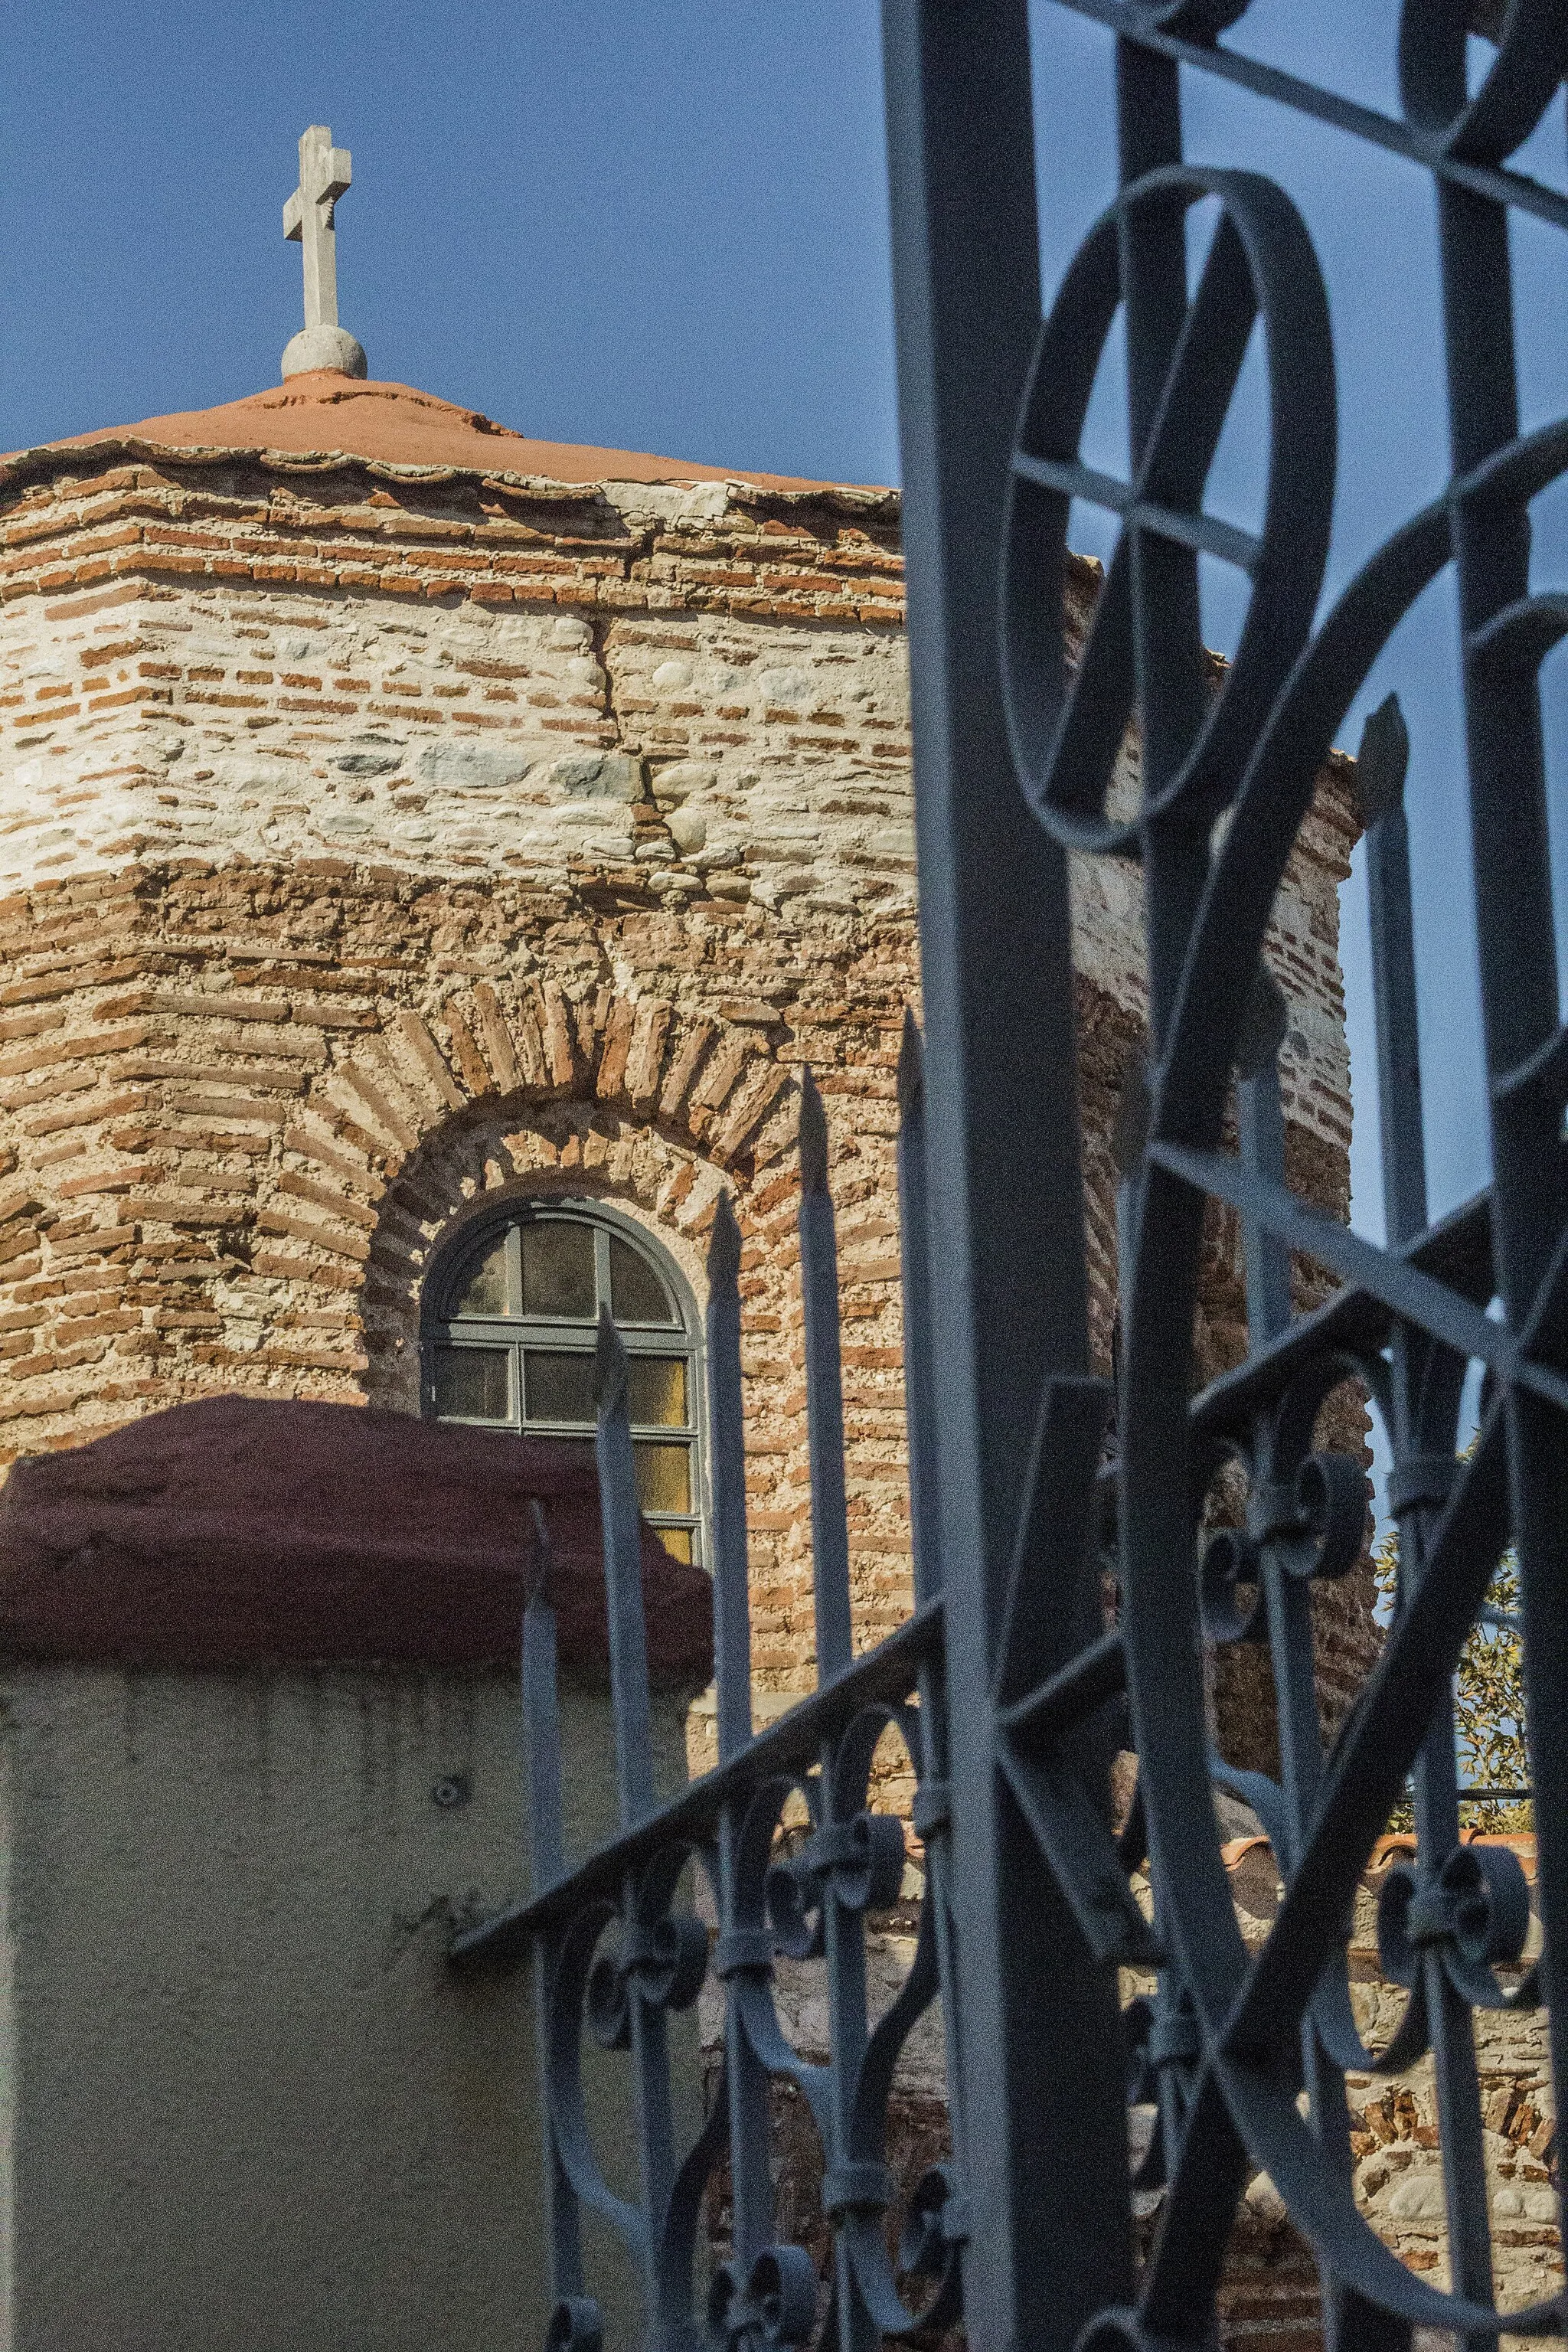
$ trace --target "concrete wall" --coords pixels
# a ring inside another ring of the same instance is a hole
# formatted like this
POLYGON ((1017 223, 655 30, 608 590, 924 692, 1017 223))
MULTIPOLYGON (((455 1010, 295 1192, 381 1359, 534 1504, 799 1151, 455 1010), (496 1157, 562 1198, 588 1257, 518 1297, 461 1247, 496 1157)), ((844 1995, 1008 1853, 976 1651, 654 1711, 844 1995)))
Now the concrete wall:
MULTIPOLYGON (((0 1683, 4 1921, 0 1988, 0 2184, 5 2352, 436 2352, 537 2346, 548 2315, 532 2004, 528 1979, 458 1980, 443 1958, 453 1917, 510 1902, 524 1886, 516 1685, 511 1678, 338 1671, 194 1675, 11 1666, 0 1683), (468 1801, 443 1808, 431 1791, 456 1774, 468 1778, 468 1801)), ((567 1792, 576 1845, 603 1832, 614 1808, 606 1703, 566 1693, 567 1792)), ((612 2150, 629 2140, 623 2061, 595 2104, 612 2150)), ((662 1705, 660 1767, 670 1780, 681 1772, 679 1711, 662 1705)))

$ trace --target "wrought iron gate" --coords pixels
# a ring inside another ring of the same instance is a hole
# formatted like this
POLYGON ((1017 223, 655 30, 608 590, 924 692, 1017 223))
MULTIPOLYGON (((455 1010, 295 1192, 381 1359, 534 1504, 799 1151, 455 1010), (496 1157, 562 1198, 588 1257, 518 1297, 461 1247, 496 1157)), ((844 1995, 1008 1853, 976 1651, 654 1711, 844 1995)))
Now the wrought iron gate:
MULTIPOLYGON (((721 1209, 712 1242, 709 1320, 720 1765, 669 1805, 654 1801, 631 1456, 617 1341, 601 1333, 599 1425, 622 1833, 578 1868, 562 1853, 552 1613, 542 1574, 526 1618, 524 1661, 537 1895, 458 1941, 465 1965, 508 1964, 535 1947, 550 2132, 556 2352, 589 2352, 600 2326, 581 2268, 580 2208, 608 2217, 641 2265, 649 2342, 860 2346, 955 2318, 980 2347, 1207 2339, 1232 2213, 1250 2172, 1265 2168, 1319 2258, 1334 2341, 1392 2344, 1420 2325, 1496 2341, 1472 2011, 1553 2001, 1563 1957, 1568 1772, 1568 1032, 1560 1024, 1537 669, 1568 626, 1568 597, 1531 583, 1530 504, 1568 467, 1568 423, 1520 434, 1509 258, 1512 207, 1568 228, 1568 202, 1507 167, 1555 95, 1568 58, 1568 0, 1484 9, 1498 50, 1481 87, 1467 83, 1468 0, 1404 0, 1397 121, 1247 61, 1221 45, 1247 0, 1060 0, 1115 41, 1122 185, 1041 323, 1026 0, 884 0, 913 676, 926 1030, 905 1042, 901 1186, 916 1607, 898 1635, 857 1658, 849 1615, 834 1232, 821 1106, 805 1087, 801 1164, 818 1692, 758 1734, 750 1706, 736 1226, 721 1209), (1458 576, 1493 1183, 1439 1223, 1426 1216, 1401 723, 1385 709, 1364 746, 1388 1241, 1371 1247, 1289 1191, 1264 929, 1321 765, 1373 661, 1414 599, 1449 564, 1458 576), (1393 535, 1315 627, 1333 503, 1335 374, 1323 285, 1303 222, 1268 179, 1183 162, 1179 75, 1185 67, 1382 144, 1432 175, 1441 250, 1452 467, 1445 494, 1393 535), (1140 860, 1148 919, 1149 1060, 1122 1108, 1120 1393, 1089 1370, 1067 852, 1140 860), (1460 1845, 1448 1687, 1461 1645, 1509 1545, 1521 1571, 1544 1948, 1526 1968, 1527 1892, 1510 1854, 1460 1845), (1377 1398, 1391 1440, 1402 1589, 1379 1665, 1328 1755, 1313 1697, 1310 1584, 1358 1556, 1365 1511, 1360 1465, 1312 1451, 1318 1406, 1349 1375, 1377 1398), (1444 2147, 1452 2293, 1403 2267, 1357 2213, 1343 2074, 1397 2070, 1431 2049, 1444 2147), (1243 1944, 1219 1856, 1204 1675, 1205 1643, 1266 1638, 1280 1721, 1280 1780, 1247 1780, 1286 1885, 1263 1948, 1243 1944), (901 2283, 888 2251, 884 2121, 895 2060, 918 2014, 940 1996, 947 2034, 953 2160, 921 2184, 906 2218, 901 2283), (871 1748, 889 1725, 909 1743, 929 1864, 914 1969, 891 2011, 868 2025, 862 1931, 902 1870, 900 1832, 866 1806, 871 1748), (1410 1997, 1390 2047, 1364 2049, 1348 2000, 1345 1951, 1357 1879, 1409 1777, 1419 1850, 1383 1901, 1383 1962, 1410 1997), (793 2080, 821 2134, 836 2255, 826 2320, 809 2259, 773 2239, 767 2085, 793 2080), (1255 537, 1205 514, 1203 491, 1249 335, 1260 321, 1272 420, 1267 511, 1255 537), (1205 1202, 1229 1203, 1244 1234, 1250 1354, 1195 1397, 1191 1346, 1205 1202), (640 2122, 640 2197, 613 2197, 588 2143, 577 2054, 584 2030, 628 2054, 640 2122), (676 2146, 666 2028, 711 1969, 725 1992, 723 2083, 695 2145, 676 2146), (1112 509, 1121 530, 1080 663, 1067 664, 1060 612, 1067 518, 1075 497, 1112 509), (1130 481, 1089 471, 1079 450, 1089 386, 1117 311, 1126 313, 1130 481), (832 2063, 805 2063, 783 2035, 769 1984, 776 1953, 822 1955, 832 2021, 832 2063), (1211 691, 1197 621, 1200 551, 1241 569, 1250 600, 1235 662, 1211 691), (734 2252, 701 2309, 695 2255, 703 2185, 729 2161, 734 2252), (1165 2192, 1153 2248, 1135 2278, 1126 2105, 1158 2112, 1141 2179, 1165 2192), (1246 1467, 1246 1525, 1203 1538, 1203 1493, 1220 1457, 1246 1467), (1142 736, 1142 806, 1123 823, 1107 813, 1110 772, 1132 720, 1142 736), (1139 1795, 1117 1831, 1106 1798, 1109 1756, 1132 1747, 1139 1795), (1339 1277, 1326 1306, 1292 1311, 1293 1251, 1339 1277), (674 1903, 691 1861, 711 1877, 718 1939, 674 1903), (1212 200, 1221 225, 1189 286, 1184 215, 1212 200), (786 1856, 775 1835, 793 1792, 809 1806, 810 1838, 786 1856), (1159 1990, 1123 2017, 1118 1969, 1153 1971, 1159 1990), (1461 1389, 1484 1366, 1479 1431, 1462 1455, 1461 1389)), ((1551 2303, 1508 2318, 1514 2333, 1559 2329, 1551 2303)))

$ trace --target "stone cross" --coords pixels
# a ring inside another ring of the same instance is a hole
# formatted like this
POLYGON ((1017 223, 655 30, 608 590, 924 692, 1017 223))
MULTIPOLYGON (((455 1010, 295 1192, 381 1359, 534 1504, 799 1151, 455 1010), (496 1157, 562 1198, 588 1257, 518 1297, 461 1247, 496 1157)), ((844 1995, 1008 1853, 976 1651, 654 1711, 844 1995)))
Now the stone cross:
POLYGON ((352 162, 350 152, 332 147, 330 128, 315 124, 307 129, 299 142, 300 184, 285 204, 283 218, 286 239, 302 243, 306 327, 338 326, 334 216, 335 202, 351 185, 352 162))
POLYGON ((302 244, 305 327, 289 344, 283 357, 283 376, 324 367, 361 377, 367 373, 364 354, 356 341, 339 326, 335 259, 335 202, 352 184, 352 159, 348 150, 334 148, 328 126, 311 125, 299 142, 300 184, 283 207, 285 238, 302 244))

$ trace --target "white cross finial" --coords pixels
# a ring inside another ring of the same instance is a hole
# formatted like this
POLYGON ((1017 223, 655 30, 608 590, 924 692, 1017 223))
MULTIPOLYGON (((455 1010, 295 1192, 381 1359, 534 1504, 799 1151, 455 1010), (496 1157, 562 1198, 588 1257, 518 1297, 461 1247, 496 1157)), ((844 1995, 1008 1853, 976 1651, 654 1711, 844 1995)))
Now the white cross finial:
POLYGON ((367 372, 366 358, 357 341, 339 325, 335 263, 335 202, 352 184, 352 160, 349 151, 333 147, 330 128, 312 124, 299 141, 300 184, 283 207, 285 238, 302 244, 305 327, 286 347, 282 363, 283 377, 315 369, 330 369, 363 378, 367 372))

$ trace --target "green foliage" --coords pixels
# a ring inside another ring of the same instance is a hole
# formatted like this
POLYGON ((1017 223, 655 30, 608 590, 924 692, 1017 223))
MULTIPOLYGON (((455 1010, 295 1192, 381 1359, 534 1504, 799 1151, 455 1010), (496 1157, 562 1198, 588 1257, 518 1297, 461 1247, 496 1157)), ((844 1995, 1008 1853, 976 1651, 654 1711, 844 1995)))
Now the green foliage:
MULTIPOLYGON (((1462 1651, 1455 1684, 1454 1710, 1460 1782, 1494 1788, 1528 1787, 1530 1776, 1524 1730, 1525 1714, 1522 1643, 1516 1626, 1482 1622, 1472 1627, 1462 1651)), ((1484 1831, 1522 1832, 1533 1829, 1533 1809, 1529 1798, 1471 1800, 1461 1804, 1461 1825, 1484 1831)), ((1391 1528, 1373 1550, 1373 1561, 1380 1599, 1380 1614, 1391 1617, 1394 1610, 1398 1561, 1397 1531, 1391 1528)), ((1511 1552, 1503 1557, 1488 1594, 1490 1607, 1517 1612, 1520 1599, 1517 1560, 1511 1552)), ((1413 1822, 1407 1800, 1391 1819, 1391 1828, 1409 1828, 1413 1822)))

